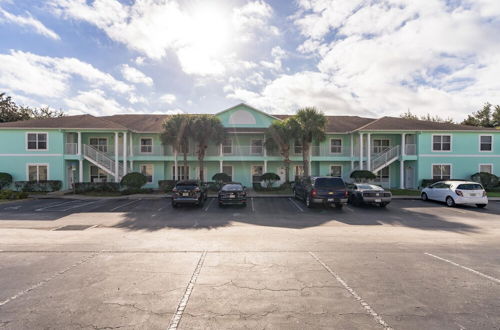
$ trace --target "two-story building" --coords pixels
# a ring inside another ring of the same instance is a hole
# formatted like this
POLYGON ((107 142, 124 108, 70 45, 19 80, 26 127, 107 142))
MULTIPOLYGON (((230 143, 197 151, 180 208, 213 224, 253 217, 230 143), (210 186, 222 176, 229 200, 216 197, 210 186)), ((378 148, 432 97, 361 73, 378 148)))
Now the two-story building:
MULTIPOLYGON (((199 169, 194 145, 189 146, 188 154, 189 170, 184 174, 182 154, 174 152, 173 147, 161 145, 160 134, 167 115, 155 114, 128 114, 102 117, 84 115, 47 119, 38 119, 0 124, 0 172, 10 173, 16 181, 61 180, 65 188, 70 188, 73 182, 119 181, 123 174, 133 171, 143 172, 148 177, 148 187, 158 187, 158 180, 198 178, 199 169)), ((377 182, 387 187, 402 188, 417 188, 422 179, 469 179, 471 174, 481 171, 500 175, 500 131, 462 125, 387 117, 377 119, 354 116, 327 116, 326 140, 314 142, 310 152, 311 174, 340 176, 347 180, 354 169, 367 169, 377 174, 377 182)), ((271 115, 244 104, 240 104, 215 114, 227 130, 227 139, 220 145, 211 144, 206 152, 205 165, 206 180, 210 180, 215 173, 226 172, 232 179, 248 186, 260 181, 260 176, 267 171, 277 173, 284 180, 285 170, 281 156, 276 151, 270 152, 265 146, 265 131, 273 121, 285 119, 288 115, 271 115)), ((302 147, 298 141, 291 141, 291 178, 302 174, 302 147)))

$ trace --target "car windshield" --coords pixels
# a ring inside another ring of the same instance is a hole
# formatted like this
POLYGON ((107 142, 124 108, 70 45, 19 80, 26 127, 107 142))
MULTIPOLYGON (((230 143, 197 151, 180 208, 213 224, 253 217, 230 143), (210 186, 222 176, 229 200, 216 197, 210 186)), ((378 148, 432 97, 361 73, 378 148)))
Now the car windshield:
POLYGON ((338 178, 317 178, 315 181, 315 186, 319 188, 334 188, 338 189, 345 188, 345 185, 343 180, 338 178))
POLYGON ((357 188, 363 190, 382 190, 384 189, 380 187, 375 185, 361 184, 362 185, 357 185, 357 188))
POLYGON ((194 182, 180 182, 175 185, 178 187, 184 188, 191 187, 198 187, 199 185, 198 183, 194 182))
POLYGON ((472 183, 468 184, 461 184, 457 186, 457 189, 464 190, 483 190, 483 187, 479 184, 472 183))
POLYGON ((243 190, 243 189, 242 185, 236 184, 228 184, 224 186, 223 186, 222 190, 227 191, 236 191, 243 190))

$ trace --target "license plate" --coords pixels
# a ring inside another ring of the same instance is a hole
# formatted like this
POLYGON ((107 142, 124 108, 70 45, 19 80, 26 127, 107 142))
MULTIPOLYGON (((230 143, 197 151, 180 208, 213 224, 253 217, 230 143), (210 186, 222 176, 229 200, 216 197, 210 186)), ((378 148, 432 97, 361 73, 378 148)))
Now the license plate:
POLYGON ((335 200, 333 198, 329 198, 328 201, 328 202, 332 202, 335 200))
POLYGON ((471 193, 470 196, 473 197, 477 196, 477 194, 473 193, 471 193))
POLYGON ((189 193, 182 193, 183 198, 184 197, 188 197, 189 195, 189 193))
POLYGON ((235 195, 234 194, 230 194, 229 198, 235 198, 235 195))
POLYGON ((381 202, 381 199, 375 199, 375 202, 379 202, 377 203, 381 202))
POLYGON ((376 193, 376 196, 380 196, 380 194, 378 193, 376 193))

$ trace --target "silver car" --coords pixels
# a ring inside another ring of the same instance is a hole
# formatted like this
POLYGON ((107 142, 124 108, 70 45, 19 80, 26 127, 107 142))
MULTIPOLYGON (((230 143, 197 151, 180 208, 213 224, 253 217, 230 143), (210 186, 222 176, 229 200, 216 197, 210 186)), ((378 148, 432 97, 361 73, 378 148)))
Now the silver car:
POLYGON ((383 207, 387 206, 392 200, 392 193, 379 186, 371 184, 363 183, 358 183, 349 185, 349 202, 354 205, 369 204, 374 204, 383 207))

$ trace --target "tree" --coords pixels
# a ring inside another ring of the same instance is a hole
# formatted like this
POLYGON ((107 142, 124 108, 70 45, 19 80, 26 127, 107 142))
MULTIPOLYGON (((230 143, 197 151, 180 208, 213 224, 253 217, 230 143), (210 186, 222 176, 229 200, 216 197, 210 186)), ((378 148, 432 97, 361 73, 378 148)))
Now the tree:
POLYGON ((266 149, 273 150, 278 150, 283 159, 285 167, 285 182, 288 184, 290 180, 289 174, 290 166, 290 147, 291 149, 290 141, 294 140, 295 134, 295 129, 291 119, 286 119, 282 121, 274 121, 271 125, 266 131, 266 137, 265 145, 266 149))
POLYGON ((189 139, 192 119, 192 115, 186 114, 176 114, 167 118, 163 124, 164 131, 160 135, 161 142, 165 145, 171 145, 175 152, 182 152, 183 156, 183 168, 184 176, 188 177, 187 176, 188 170, 188 165, 187 156, 189 149, 189 139))
POLYGON ((147 178, 144 174, 137 172, 133 172, 126 174, 121 180, 121 185, 128 187, 126 188, 135 189, 139 189, 144 185, 147 183, 147 178))
POLYGON ((280 180, 281 179, 280 176, 275 173, 269 172, 268 173, 264 173, 261 178, 266 184, 267 188, 271 188, 274 184, 276 182, 280 180))
POLYGON ((225 130, 219 118, 213 115, 202 114, 200 115, 193 115, 191 123, 191 135, 197 146, 197 153, 200 171, 200 180, 204 182, 204 159, 208 143, 219 144, 223 142, 225 138, 225 130))
POLYGON ((353 171, 350 175, 350 178, 354 179, 355 182, 365 182, 369 180, 373 180, 376 179, 376 175, 372 172, 367 170, 355 170, 357 171, 353 171))
POLYGON ((474 111, 472 115, 468 115, 467 119, 465 119, 461 124, 481 127, 496 127, 500 126, 500 106, 496 105, 492 110, 493 105, 487 102, 483 107, 483 108, 475 112, 474 111))
POLYGON ((302 150, 304 174, 306 176, 310 175, 309 162, 309 155, 310 147, 313 141, 322 141, 327 137, 325 132, 327 120, 324 114, 313 107, 307 107, 298 110, 296 114, 291 118, 290 122, 294 130, 296 136, 302 143, 302 150))
POLYGON ((408 111, 400 115, 400 118, 415 120, 420 120, 436 122, 447 123, 454 123, 453 119, 449 117, 450 118, 443 118, 437 115, 434 115, 434 116, 429 113, 426 114, 419 117, 418 115, 414 114, 408 109, 408 111))
POLYGON ((54 110, 47 107, 36 108, 32 108, 24 106, 20 106, 15 103, 10 96, 8 96, 4 93, 0 93, 0 122, 9 122, 27 120, 31 119, 50 118, 62 117, 65 114, 60 110, 54 110))
POLYGON ((13 180, 12 176, 8 173, 2 172, 0 172, 0 190, 1 190, 5 187, 9 187, 11 184, 13 180))

